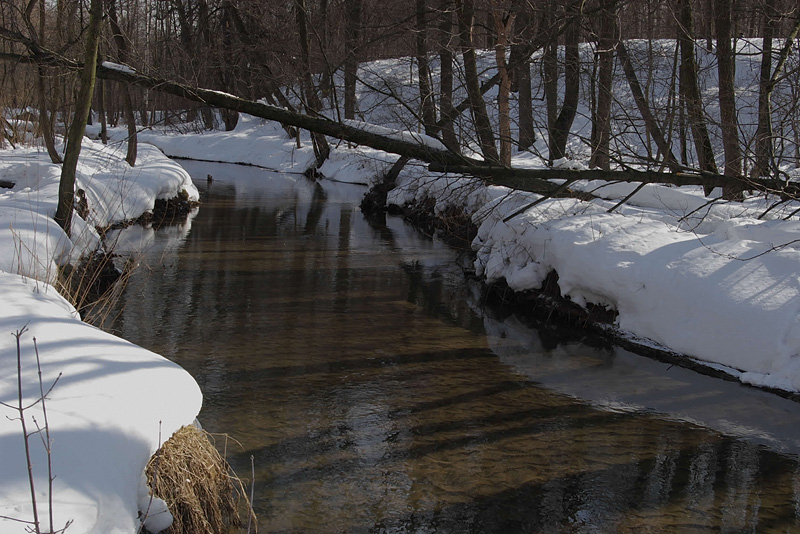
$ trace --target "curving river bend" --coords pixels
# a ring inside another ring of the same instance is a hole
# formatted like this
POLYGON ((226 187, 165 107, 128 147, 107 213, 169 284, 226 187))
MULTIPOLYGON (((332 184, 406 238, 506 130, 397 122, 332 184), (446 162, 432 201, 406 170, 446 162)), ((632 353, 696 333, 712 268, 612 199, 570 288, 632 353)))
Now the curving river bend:
POLYGON ((203 425, 208 431, 229 433, 228 458, 242 477, 249 477, 251 455, 256 465, 255 503, 260 532, 457 533, 572 532, 800 532, 800 405, 765 393, 649 360, 560 329, 531 327, 483 308, 456 265, 458 253, 389 216, 385 225, 366 222, 358 208, 363 186, 310 182, 303 177, 229 165, 185 162, 204 194, 202 206, 188 226, 151 232, 133 229, 133 238, 148 245, 114 315, 105 325, 124 337, 178 362, 196 378, 204 392, 203 425))

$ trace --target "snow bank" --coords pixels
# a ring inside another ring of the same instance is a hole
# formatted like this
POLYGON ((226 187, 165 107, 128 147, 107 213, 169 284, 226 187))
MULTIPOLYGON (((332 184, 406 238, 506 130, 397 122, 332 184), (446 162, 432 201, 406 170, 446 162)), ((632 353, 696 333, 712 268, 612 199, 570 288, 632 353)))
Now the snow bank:
POLYGON ((313 165, 314 155, 310 142, 304 142, 302 147, 298 148, 295 139, 289 138, 286 132, 278 123, 270 122, 245 114, 240 114, 239 122, 233 131, 226 132, 176 134, 167 135, 156 131, 144 131, 139 134, 139 140, 154 144, 170 157, 187 158, 220 162, 249 164, 280 171, 303 171, 313 165))
POLYGON ((153 207, 156 200, 172 198, 182 191, 187 192, 191 200, 198 200, 199 194, 190 177, 180 166, 169 160, 154 146, 140 143, 137 164, 133 169, 124 162, 124 152, 85 139, 77 172, 77 188, 84 191, 87 211, 76 210, 73 219, 71 241, 52 219, 57 207, 60 166, 49 162, 47 156, 33 147, 0 151, 0 179, 16 184, 12 190, 0 190, 0 267, 2 271, 15 273, 50 282, 55 281, 56 265, 76 260, 83 254, 96 249, 101 242, 95 227, 105 227, 115 222, 136 218, 153 207))
MULTIPOLYGON (((137 531, 139 505, 147 506, 140 483, 145 465, 160 443, 182 426, 191 423, 200 411, 202 397, 198 385, 182 368, 160 356, 81 322, 73 308, 49 285, 12 274, 0 273, 0 284, 4 311, 0 323, 0 402, 17 406, 16 340, 11 334, 26 328, 21 340, 24 404, 29 405, 39 396, 34 339, 40 355, 45 390, 61 375, 46 403, 51 440, 53 473, 56 477, 52 494, 56 530, 71 520, 70 533, 129 533, 137 531)), ((0 448, 3 452, 0 471, 0 515, 25 520, 33 518, 21 428, 15 411, 0 405, 0 448)), ((30 439, 40 521, 46 521, 48 515, 47 458, 41 437, 36 434, 30 439)), ((43 427, 44 418, 40 403, 26 411, 28 429, 34 428, 33 418, 43 427)), ((25 524, 0 520, 2 533, 25 532, 25 524)))
MULTIPOLYGON (((475 269, 490 282, 503 279, 515 290, 537 289, 550 271, 557 271, 562 294, 578 304, 600 304, 619 311, 615 326, 620 332, 646 340, 713 365, 724 365, 744 382, 800 392, 800 279, 797 268, 800 252, 800 222, 780 220, 799 206, 789 202, 758 220, 770 204, 763 198, 752 198, 742 203, 708 202, 700 187, 671 187, 650 183, 612 213, 606 211, 638 186, 597 181, 572 184, 601 198, 591 203, 570 199, 546 200, 503 223, 503 219, 540 199, 538 195, 489 186, 470 178, 428 172, 424 165, 407 165, 395 189, 389 192, 388 203, 400 206, 433 198, 437 215, 453 207, 471 214, 480 231, 472 246, 477 254, 475 269)), ((359 155, 336 149, 323 170, 324 175, 357 182, 387 169, 392 158, 365 151, 359 155)), ((214 133, 189 137, 181 142, 184 157, 230 156, 233 150, 213 151, 229 141, 231 134, 214 133)), ((245 116, 241 128, 257 138, 267 139, 270 129, 245 116)), ((273 156, 289 162, 291 146, 273 136, 273 156)), ((541 161, 519 154, 513 165, 522 167, 541 166, 541 161)), ((163 137, 152 139, 170 153, 177 138, 163 137)), ((558 168, 580 168, 580 163, 564 159, 558 168)), ((258 161, 241 149, 234 160, 258 161)))
MULTIPOLYGON (((800 392, 800 279, 797 268, 800 263, 800 221, 758 220, 753 217, 764 210, 762 199, 738 204, 721 204, 698 213, 698 208, 707 202, 695 188, 648 187, 617 213, 606 212, 614 201, 583 202, 573 199, 552 199, 543 201, 504 222, 506 218, 541 198, 537 195, 483 186, 474 181, 471 187, 449 177, 424 179, 408 175, 388 199, 399 205, 428 197, 435 198, 438 213, 451 204, 469 212, 480 228, 472 246, 476 252, 475 270, 489 282, 504 279, 513 290, 538 289, 550 271, 558 272, 561 294, 582 306, 592 303, 619 311, 615 327, 624 332, 712 364, 720 364, 741 371, 742 382, 800 392)), ((604 193, 614 200, 628 194, 633 187, 609 186, 604 193)), ((596 189, 604 184, 589 183, 583 189, 596 189)))
MULTIPOLYGON (((119 150, 85 140, 77 172, 77 186, 85 199, 85 208, 74 216, 71 241, 52 219, 56 209, 60 166, 50 163, 46 155, 34 148, 0 150, 0 179, 16 185, 0 194, 0 294, 4 303, 0 324, 0 418, 0 516, 26 521, 34 520, 22 431, 15 407, 18 403, 16 332, 24 332, 21 341, 23 405, 31 405, 40 395, 35 352, 38 346, 45 392, 61 374, 46 403, 52 455, 53 492, 48 491, 47 457, 43 435, 31 435, 31 456, 41 528, 48 529, 51 496, 55 530, 72 521, 68 533, 131 533, 139 530, 139 510, 149 510, 153 520, 165 525, 170 519, 161 500, 151 502, 142 477, 145 465, 160 444, 182 426, 193 423, 203 400, 197 383, 182 368, 160 356, 83 323, 75 310, 46 282, 55 280, 56 266, 97 248, 100 239, 95 227, 137 217, 153 207, 155 200, 174 197, 183 190, 195 201, 199 195, 188 174, 151 145, 140 144, 136 168, 129 168, 119 150)), ((24 411, 29 433, 45 423, 41 402, 24 411)), ((27 532, 30 524, 0 518, 0 532, 27 532)))

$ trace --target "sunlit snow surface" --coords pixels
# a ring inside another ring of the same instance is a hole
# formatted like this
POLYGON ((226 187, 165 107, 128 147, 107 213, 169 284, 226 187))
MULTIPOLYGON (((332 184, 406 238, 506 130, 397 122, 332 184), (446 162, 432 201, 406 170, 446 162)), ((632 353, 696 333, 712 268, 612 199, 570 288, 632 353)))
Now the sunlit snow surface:
MULTIPOLYGON (((539 197, 453 175, 441 176, 412 163, 400 174, 399 187, 389 193, 389 202, 400 205, 433 197, 437 213, 456 207, 470 214, 480 230, 472 246, 477 254, 475 269, 489 281, 505 279, 513 289, 537 288, 552 269, 558 272, 561 292, 578 304, 593 303, 612 307, 619 312, 615 329, 727 369, 742 381, 800 392, 800 279, 799 221, 781 219, 799 206, 790 202, 759 220, 769 205, 764 199, 708 205, 699 188, 644 187, 625 205, 608 214, 608 210, 636 186, 590 182, 579 186, 601 197, 589 204, 572 199, 547 200, 531 206, 539 197)), ((85 190, 90 210, 86 221, 76 216, 71 242, 51 220, 55 209, 59 171, 41 150, 0 150, 0 179, 17 183, 14 189, 0 193, 0 290, 3 296, 0 401, 16 403, 16 345, 12 333, 28 326, 22 338, 24 393, 29 401, 37 397, 33 336, 39 345, 45 388, 63 372, 48 402, 53 452, 55 527, 74 519, 68 532, 136 532, 141 471, 155 447, 181 425, 191 423, 200 408, 201 396, 193 379, 178 367, 156 355, 81 323, 73 310, 43 281, 52 279, 56 263, 96 246, 95 225, 137 216, 159 198, 169 197, 184 189, 196 198, 197 192, 184 171, 147 143, 154 143, 170 156, 255 164, 285 172, 303 172, 314 155, 307 137, 300 148, 279 127, 243 115, 235 131, 173 136, 152 132, 141 135, 138 165, 132 170, 122 162, 124 145, 103 146, 87 140, 78 171, 78 186, 85 190)), ((18 421, 0 418, 0 515, 31 519, 27 473, 18 421)), ((339 147, 321 169, 326 178, 366 184, 383 174, 396 158, 377 151, 339 147)), ((47 472, 41 441, 35 435, 34 466, 39 500, 45 520, 47 472)), ((537 156, 517 154, 514 166, 542 166, 537 156)), ((127 243, 149 244, 152 236, 146 231, 124 237, 127 243)), ((23 532, 26 525, 1 520, 2 532, 23 532)), ((371 119, 371 123, 400 130, 404 125, 371 119)), ((41 424, 38 405, 30 411, 41 424)), ((3 415, 14 418, 14 412, 5 406, 3 415)), ((562 162, 560 167, 571 168, 579 163, 562 162)), ((126 135, 120 130, 111 133, 118 139, 126 135)))
MULTIPOLYGON (((8 406, 19 406, 17 374, 17 347, 15 333, 19 332, 24 406, 32 405, 41 395, 37 371, 36 350, 40 358, 44 392, 60 377, 46 401, 54 482, 52 494, 49 490, 45 434, 33 434, 29 440, 41 529, 49 530, 51 494, 54 530, 72 521, 67 533, 130 533, 138 531, 140 507, 164 525, 163 501, 150 502, 147 489, 141 483, 144 466, 157 447, 177 429, 194 421, 203 401, 197 382, 179 366, 158 355, 83 323, 73 308, 46 282, 54 280, 56 264, 94 250, 100 239, 94 227, 136 217, 152 207, 156 199, 173 197, 183 190, 196 200, 199 196, 187 173, 151 145, 140 145, 137 167, 131 168, 123 161, 124 152, 85 140, 78 172, 78 187, 85 191, 90 209, 85 220, 76 214, 70 240, 53 221, 58 193, 59 167, 49 162, 46 154, 36 149, 0 150, 0 179, 16 183, 13 189, 0 192, 0 294, 2 298, 0 321, 0 403, 0 498, 0 515, 30 522, 33 518, 28 472, 18 412, 8 406)), ((46 426, 41 401, 25 411, 28 433, 46 426)), ((0 532, 25 532, 30 525, 0 518, 0 532)))

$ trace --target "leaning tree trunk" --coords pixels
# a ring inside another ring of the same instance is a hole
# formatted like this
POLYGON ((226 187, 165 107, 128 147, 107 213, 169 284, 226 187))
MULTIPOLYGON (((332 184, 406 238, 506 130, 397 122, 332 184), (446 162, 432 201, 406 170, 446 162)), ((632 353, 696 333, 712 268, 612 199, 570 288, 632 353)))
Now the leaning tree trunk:
POLYGON ((473 114, 475 128, 483 155, 486 160, 493 162, 498 162, 499 158, 491 125, 481 91, 477 67, 477 59, 472 37, 474 18, 473 0, 456 0, 456 10, 458 22, 460 43, 464 65, 464 71, 470 108, 473 114))
POLYGON ((680 166, 657 121, 651 110, 635 70, 623 41, 617 42, 617 55, 621 64, 635 103, 645 124, 645 127, 661 153, 665 160, 666 166, 675 171, 680 166))
MULTIPOLYGON (((717 173, 717 168, 712 147, 705 120, 698 80, 698 68, 695 56, 695 43, 693 35, 693 13, 691 0, 678 0, 679 13, 678 22, 678 39, 681 58, 679 88, 679 92, 685 106, 695 148, 699 169, 705 172, 717 173)), ((705 191, 707 195, 711 192, 710 187, 706 187, 705 191)))
POLYGON ((102 0, 91 0, 89 12, 89 21, 85 36, 84 66, 81 72, 78 93, 75 105, 75 114, 69 130, 64 160, 59 186, 59 194, 55 220, 63 228, 67 235, 71 237, 71 227, 75 194, 76 170, 86 125, 90 110, 96 75, 96 66, 102 16, 102 0))
MULTIPOLYGON (((121 85, 120 87, 125 118, 128 132, 127 143, 126 161, 132 168, 135 164, 137 156, 138 143, 136 123, 130 89, 127 85, 121 85)), ((106 0, 107 4, 106 8, 118 57, 122 63, 128 63, 129 59, 127 45, 117 18, 116 4, 116 0, 106 0)))
POLYGON ((549 138, 549 164, 566 156, 566 146, 570 129, 577 113, 580 85, 579 41, 580 33, 579 2, 574 2, 568 6, 569 24, 565 32, 565 91, 561 109, 551 128, 549 138))
MULTIPOLYGON (((306 111, 310 114, 314 114, 320 111, 322 107, 322 103, 319 98, 311 74, 309 46, 307 27, 307 17, 306 4, 305 0, 295 0, 295 10, 297 27, 301 50, 303 74, 303 81, 306 111)), ((330 147, 324 135, 312 131, 311 134, 316 161, 315 162, 315 169, 321 167, 330 154, 330 147)))

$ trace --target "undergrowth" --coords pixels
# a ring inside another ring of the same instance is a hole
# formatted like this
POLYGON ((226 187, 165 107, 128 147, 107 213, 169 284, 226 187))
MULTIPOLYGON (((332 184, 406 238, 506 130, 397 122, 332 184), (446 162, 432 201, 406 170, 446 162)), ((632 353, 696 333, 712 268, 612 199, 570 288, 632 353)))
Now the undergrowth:
POLYGON ((164 532, 168 534, 217 534, 242 530, 244 526, 242 515, 248 518, 248 525, 255 525, 255 518, 242 481, 234 475, 230 466, 214 445, 212 436, 194 426, 185 426, 168 439, 151 459, 146 468, 147 479, 153 495, 164 500, 173 518, 173 524, 164 532))

